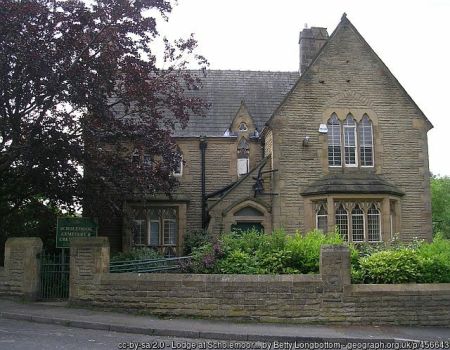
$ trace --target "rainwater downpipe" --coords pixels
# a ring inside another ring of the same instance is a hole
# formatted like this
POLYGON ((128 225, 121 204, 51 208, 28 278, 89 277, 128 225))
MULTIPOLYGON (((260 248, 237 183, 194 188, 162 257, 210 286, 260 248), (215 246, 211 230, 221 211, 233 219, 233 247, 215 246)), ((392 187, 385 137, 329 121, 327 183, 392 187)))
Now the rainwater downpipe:
POLYGON ((200 136, 200 144, 199 144, 201 156, 201 203, 202 225, 202 229, 206 229, 207 214, 206 211, 206 179, 205 158, 207 145, 206 136, 200 136))

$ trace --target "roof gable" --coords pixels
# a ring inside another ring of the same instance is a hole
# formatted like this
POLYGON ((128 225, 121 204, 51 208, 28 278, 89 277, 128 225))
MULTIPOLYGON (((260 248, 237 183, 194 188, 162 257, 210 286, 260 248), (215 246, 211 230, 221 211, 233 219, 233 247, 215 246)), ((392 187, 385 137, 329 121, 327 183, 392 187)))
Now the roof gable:
POLYGON ((373 59, 381 66, 386 76, 388 76, 400 90, 418 112, 428 125, 428 129, 431 129, 433 126, 422 111, 417 105, 404 88, 380 58, 370 46, 356 28, 350 21, 344 12, 340 22, 331 35, 327 42, 319 51, 311 64, 299 78, 295 84, 279 105, 275 110, 267 122, 266 125, 270 127, 273 120, 294 92, 298 89, 300 85, 306 81, 311 80, 312 76, 318 72, 320 72, 320 61, 327 59, 327 53, 331 45, 343 44, 336 42, 341 39, 339 35, 341 31, 349 29, 355 36, 373 59))

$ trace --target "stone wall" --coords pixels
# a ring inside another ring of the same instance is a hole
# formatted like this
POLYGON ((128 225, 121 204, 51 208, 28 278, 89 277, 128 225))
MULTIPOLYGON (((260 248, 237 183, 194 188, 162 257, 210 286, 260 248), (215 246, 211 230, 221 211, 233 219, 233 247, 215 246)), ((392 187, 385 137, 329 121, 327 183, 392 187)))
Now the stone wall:
POLYGON ((4 268, 0 269, 0 296, 4 296, 23 297, 24 299, 31 300, 37 299, 39 290, 40 274, 39 254, 42 252, 42 242, 40 238, 10 238, 6 241, 5 248, 5 257, 4 268))
POLYGON ((157 315, 177 316, 221 317, 272 322, 295 323, 362 324, 386 324, 440 326, 450 327, 450 284, 360 285, 350 285, 350 260, 348 248, 343 246, 322 246, 320 274, 308 275, 205 275, 183 274, 141 274, 133 273, 111 274, 107 272, 109 261, 109 248, 107 240, 99 238, 81 240, 74 240, 71 250, 71 287, 70 300, 72 304, 91 305, 142 311, 157 315))

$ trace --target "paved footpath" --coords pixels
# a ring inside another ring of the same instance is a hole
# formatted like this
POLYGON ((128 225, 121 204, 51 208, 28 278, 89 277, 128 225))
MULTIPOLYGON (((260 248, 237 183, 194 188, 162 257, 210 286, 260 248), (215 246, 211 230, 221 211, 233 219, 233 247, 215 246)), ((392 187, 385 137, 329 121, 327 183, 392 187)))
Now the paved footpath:
POLYGON ((338 326, 274 324, 245 322, 191 319, 161 319, 150 316, 143 316, 123 313, 71 307, 66 303, 32 302, 22 302, 10 299, 0 299, 0 318, 20 320, 88 329, 113 331, 126 333, 189 338, 246 341, 266 341, 307 342, 313 341, 322 342, 338 342, 343 343, 363 341, 380 342, 420 341, 421 340, 450 342, 450 324, 447 328, 427 327, 366 326, 338 326))

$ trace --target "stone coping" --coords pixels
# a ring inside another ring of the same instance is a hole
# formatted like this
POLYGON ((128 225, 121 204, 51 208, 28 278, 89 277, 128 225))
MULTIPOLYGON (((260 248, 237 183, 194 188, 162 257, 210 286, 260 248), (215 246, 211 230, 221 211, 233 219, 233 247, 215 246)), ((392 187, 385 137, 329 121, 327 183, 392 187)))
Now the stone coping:
POLYGON ((344 291, 346 294, 357 295, 369 294, 392 295, 392 294, 399 295, 404 295, 413 294, 415 295, 423 293, 426 294, 430 293, 437 294, 450 294, 450 283, 432 283, 426 284, 406 283, 404 284, 354 284, 345 286, 344 291))
POLYGON ((266 282, 279 283, 298 283, 313 282, 318 283, 322 282, 321 276, 317 274, 276 275, 251 275, 229 274, 178 274, 156 273, 106 273, 100 274, 100 278, 101 282, 113 282, 118 281, 122 282, 127 281, 143 281, 166 282, 192 282, 215 283, 262 283, 266 282))

